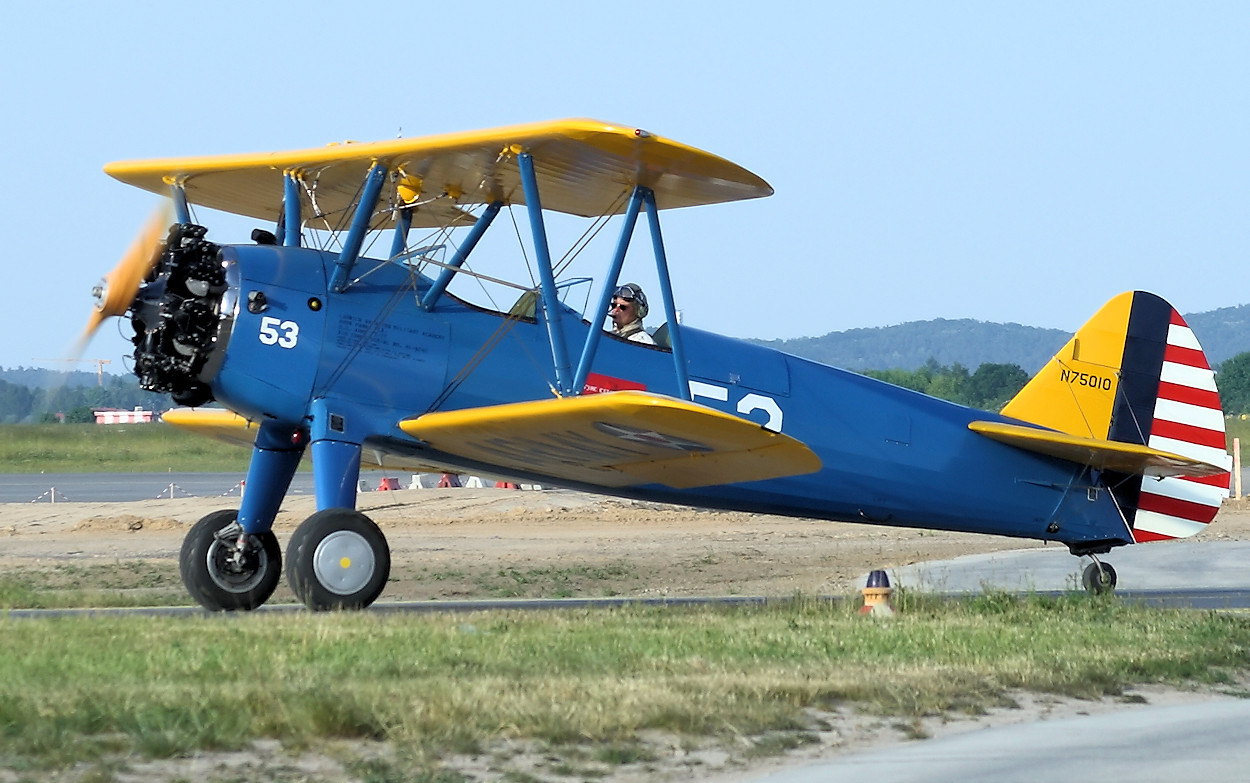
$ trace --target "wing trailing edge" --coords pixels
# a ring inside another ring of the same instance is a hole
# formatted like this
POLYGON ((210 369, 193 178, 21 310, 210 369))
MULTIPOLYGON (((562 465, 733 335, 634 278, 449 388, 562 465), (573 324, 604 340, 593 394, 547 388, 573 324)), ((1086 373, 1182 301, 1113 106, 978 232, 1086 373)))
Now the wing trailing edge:
POLYGON ((801 441, 746 420, 683 400, 637 391, 612 392, 426 414, 400 422, 401 430, 442 452, 497 467, 502 473, 512 470, 592 485, 615 488, 658 483, 676 489, 762 480, 816 472, 822 461, 801 441))

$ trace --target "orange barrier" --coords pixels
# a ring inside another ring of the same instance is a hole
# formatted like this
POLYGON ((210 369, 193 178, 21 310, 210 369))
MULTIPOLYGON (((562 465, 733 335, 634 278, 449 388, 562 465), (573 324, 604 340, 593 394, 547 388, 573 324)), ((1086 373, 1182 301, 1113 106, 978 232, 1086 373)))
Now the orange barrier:
POLYGON ((866 587, 861 591, 864 598, 864 604, 859 613, 863 615, 886 616, 893 616, 895 611, 890 603, 890 599, 893 590, 890 585, 887 573, 883 570, 874 570, 869 574, 866 587))

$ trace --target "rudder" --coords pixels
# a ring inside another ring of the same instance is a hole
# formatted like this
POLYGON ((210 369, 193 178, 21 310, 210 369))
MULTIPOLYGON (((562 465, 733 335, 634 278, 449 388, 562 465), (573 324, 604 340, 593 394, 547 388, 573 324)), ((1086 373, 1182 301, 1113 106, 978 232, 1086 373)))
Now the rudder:
POLYGON ((1229 461, 1225 446, 1224 420, 1212 370, 1193 332, 1170 303, 1153 294, 1137 291, 1118 295, 1097 312, 1002 411, 1004 415, 1073 435, 1143 445, 1222 467, 1225 472, 1204 478, 1177 476, 1143 481, 1143 476, 1106 476, 1105 484, 1110 487, 1138 542, 1190 536, 1202 530, 1214 517, 1228 491, 1229 461))

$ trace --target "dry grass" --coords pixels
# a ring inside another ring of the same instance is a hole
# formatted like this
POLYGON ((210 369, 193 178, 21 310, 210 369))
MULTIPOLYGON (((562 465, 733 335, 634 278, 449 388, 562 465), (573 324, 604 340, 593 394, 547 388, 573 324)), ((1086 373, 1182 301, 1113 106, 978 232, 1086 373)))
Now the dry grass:
POLYGON ((800 740, 809 729, 805 709, 845 705, 906 718, 950 712, 975 713, 1006 704, 1008 689, 1020 689, 1095 698, 1144 682, 1221 682, 1250 668, 1250 623, 1241 618, 1205 613, 1155 610, 1077 596, 1055 600, 993 596, 956 603, 933 603, 911 597, 905 615, 885 623, 857 617, 849 605, 805 600, 763 609, 641 609, 575 612, 491 612, 466 615, 254 615, 245 617, 5 619, 0 622, 0 740, 3 765, 58 767, 113 755, 163 757, 204 749, 240 748, 261 737, 299 748, 340 739, 368 739, 419 750, 423 757, 470 751, 510 738, 611 747, 652 729, 693 737, 768 736, 800 740))

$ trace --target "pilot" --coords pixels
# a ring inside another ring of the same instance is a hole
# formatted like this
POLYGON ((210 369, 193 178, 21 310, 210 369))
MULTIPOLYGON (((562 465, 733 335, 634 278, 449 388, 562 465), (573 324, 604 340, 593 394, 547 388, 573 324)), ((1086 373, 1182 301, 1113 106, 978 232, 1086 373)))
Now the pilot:
POLYGON ((613 294, 609 314, 613 323, 612 330, 613 334, 631 341, 654 345, 655 343, 651 336, 644 330, 642 320, 648 313, 647 300, 640 286, 634 283, 628 283, 617 288, 613 294))

